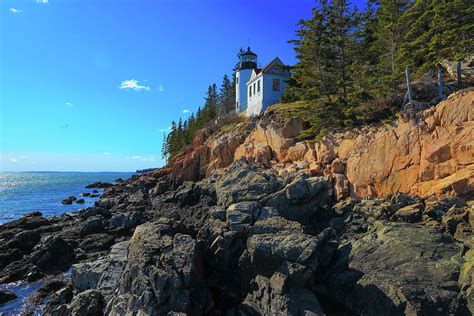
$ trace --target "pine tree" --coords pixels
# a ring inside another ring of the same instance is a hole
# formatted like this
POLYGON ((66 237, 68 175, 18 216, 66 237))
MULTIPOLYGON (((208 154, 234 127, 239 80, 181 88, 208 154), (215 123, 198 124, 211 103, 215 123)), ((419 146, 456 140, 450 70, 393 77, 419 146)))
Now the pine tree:
POLYGON ((402 32, 403 26, 400 22, 400 18, 409 7, 411 0, 380 0, 377 12, 377 21, 375 29, 375 34, 374 53, 378 58, 376 73, 379 78, 378 87, 385 90, 394 91, 398 83, 402 81, 403 77, 403 65, 397 62, 397 57, 398 51, 403 40, 402 32))
POLYGON ((445 59, 460 61, 473 54, 474 34, 474 7, 466 0, 439 1, 425 0, 417 0, 401 17, 400 24, 404 25, 403 36, 403 43, 399 52, 399 59, 401 63, 408 65, 419 72, 425 71, 432 68, 445 59))
POLYGON ((217 85, 213 84, 208 87, 208 90, 205 99, 205 104, 202 113, 203 118, 201 119, 206 122, 207 122, 215 118, 217 115, 218 100, 217 85))
POLYGON ((162 148, 162 152, 161 150, 162 155, 162 159, 166 161, 168 161, 169 155, 169 144, 166 133, 163 133, 162 148))
POLYGON ((219 107, 219 116, 225 115, 226 114, 233 110, 234 105, 235 101, 235 97, 233 91, 232 83, 231 82, 226 74, 223 78, 218 97, 219 107))

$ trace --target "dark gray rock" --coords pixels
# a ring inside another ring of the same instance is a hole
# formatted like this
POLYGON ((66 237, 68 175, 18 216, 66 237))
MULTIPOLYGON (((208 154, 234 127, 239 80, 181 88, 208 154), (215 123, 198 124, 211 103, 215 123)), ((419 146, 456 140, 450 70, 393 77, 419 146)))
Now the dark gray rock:
POLYGON ((37 266, 43 271, 48 273, 52 273, 60 271, 65 271, 72 263, 75 259, 75 253, 71 245, 64 241, 61 237, 50 236, 41 242, 33 249, 33 253, 31 256, 30 261, 37 266))
POLYGON ((94 290, 87 290, 76 295, 71 302, 70 307, 70 315, 83 315, 96 316, 103 315, 103 311, 102 311, 104 303, 101 295, 98 291, 94 290))
POLYGON ((314 272, 320 263, 321 258, 319 258, 321 253, 327 252, 329 259, 337 247, 337 244, 334 232, 330 229, 326 229, 317 236, 312 236, 297 232, 297 230, 280 231, 276 233, 253 235, 247 241, 247 249, 240 261, 249 263, 250 271, 244 272, 249 275, 260 275, 269 277, 280 267, 283 262, 296 263, 304 265, 314 272), (326 247, 329 250, 322 250, 326 247))
POLYGON ((439 230, 415 224, 383 222, 377 221, 370 232, 359 238, 354 238, 340 247, 337 253, 337 259, 331 272, 325 276, 325 282, 328 288, 326 294, 357 314, 372 315, 388 315, 415 314, 432 315, 465 314, 467 310, 459 296, 459 290, 457 282, 461 264, 462 249, 451 236, 446 234, 439 230))
POLYGON ((141 212, 130 212, 128 213, 123 213, 117 214, 112 216, 110 220, 110 226, 112 229, 125 230, 129 230, 136 227, 137 226, 144 222, 145 218, 143 213, 141 212))
POLYGON ((113 293, 118 289, 121 276, 127 262, 129 245, 130 245, 130 241, 124 241, 113 245, 110 252, 105 265, 97 284, 96 288, 101 292, 102 296, 108 300, 113 293))
POLYGON ((103 231, 104 225, 104 219, 102 216, 98 215, 98 216, 91 217, 87 219, 80 231, 80 235, 83 237, 89 235, 99 233, 103 231))
POLYGON ((26 251, 30 250, 39 242, 41 237, 39 233, 36 231, 24 231, 15 235, 6 246, 10 248, 17 248, 23 250, 21 251, 26 251))
POLYGON ((12 229, 33 230, 37 229, 41 227, 50 225, 51 224, 48 219, 42 217, 42 213, 38 212, 34 212, 23 216, 19 219, 6 223, 1 226, 4 231, 12 229))
POLYGON ((62 201, 61 203, 66 205, 70 205, 71 204, 78 199, 74 196, 69 196, 69 197, 63 200, 62 201))
POLYGON ((6 290, 0 290, 0 305, 2 305, 17 298, 16 294, 13 292, 6 290))
POLYGON ((406 206, 401 208, 394 213, 390 218, 391 221, 401 221, 406 222, 413 223, 421 221, 422 217, 422 214, 424 207, 422 203, 417 203, 415 204, 408 205, 406 206))
POLYGON ((271 207, 277 210, 280 216, 293 221, 297 221, 304 225, 312 225, 321 230, 333 215, 330 205, 332 198, 332 191, 329 179, 321 177, 313 177, 299 176, 283 189, 269 196, 267 199, 266 207, 271 207))
POLYGON ((290 221, 282 217, 278 216, 272 216, 266 218, 262 220, 256 221, 250 229, 251 235, 266 234, 276 234, 280 232, 289 232, 297 234, 303 234, 303 229, 300 223, 294 221, 290 221))
POLYGON ((108 234, 98 233, 100 234, 95 234, 87 235, 82 241, 79 245, 80 249, 85 252, 91 253, 100 251, 107 250, 114 244, 115 238, 114 236, 108 234))
POLYGON ((231 230, 241 231, 253 223, 255 218, 259 212, 259 208, 257 202, 240 202, 231 205, 227 208, 226 213, 226 220, 231 230))
POLYGON ((88 262, 84 262, 72 265, 72 283, 75 289, 81 292, 87 290, 91 289, 95 289, 104 271, 108 264, 108 260, 105 258, 101 258, 101 259, 88 262))
POLYGON ((197 311, 206 309, 203 305, 208 304, 208 299, 202 301, 198 298, 205 296, 206 289, 200 287, 196 267, 196 242, 191 236, 178 233, 169 225, 167 220, 142 224, 136 228, 129 247, 128 260, 122 275, 118 289, 109 302, 106 313, 119 314, 124 314, 133 312, 154 315, 165 314, 172 312, 191 313, 193 309, 197 311))
POLYGON ((242 304, 237 308, 234 314, 239 315, 285 315, 298 316, 302 315, 307 316, 324 316, 325 314, 314 294, 310 291, 300 287, 287 290, 282 289, 278 281, 261 276, 257 276, 252 282, 251 286, 253 290, 246 298, 242 304))
POLYGON ((112 186, 112 184, 104 182, 97 181, 99 182, 95 182, 86 186, 85 188, 108 188, 112 186))
POLYGON ((245 201, 258 201, 272 193, 281 189, 283 185, 283 180, 278 178, 272 171, 260 168, 255 165, 251 165, 240 159, 229 166, 227 172, 221 176, 219 178, 216 183, 216 190, 218 203, 219 205, 228 206, 235 203, 245 201))

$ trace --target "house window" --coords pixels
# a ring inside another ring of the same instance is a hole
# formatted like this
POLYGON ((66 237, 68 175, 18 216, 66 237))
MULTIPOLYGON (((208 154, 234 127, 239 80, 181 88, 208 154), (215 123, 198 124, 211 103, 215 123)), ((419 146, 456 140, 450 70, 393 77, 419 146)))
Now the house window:
POLYGON ((280 79, 273 79, 273 91, 280 91, 280 79))
POLYGON ((257 92, 260 92, 261 88, 260 85, 260 81, 262 80, 258 80, 257 85, 257 92))
POLYGON ((249 89, 249 97, 253 96, 252 95, 252 86, 250 86, 249 89))
POLYGON ((253 87, 254 94, 256 94, 256 82, 255 84, 254 82, 253 87))

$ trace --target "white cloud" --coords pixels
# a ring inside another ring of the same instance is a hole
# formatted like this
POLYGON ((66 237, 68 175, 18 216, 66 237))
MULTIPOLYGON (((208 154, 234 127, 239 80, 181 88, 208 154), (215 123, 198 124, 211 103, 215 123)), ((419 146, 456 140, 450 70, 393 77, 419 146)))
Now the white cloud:
POLYGON ((4 155, 0 155, 0 159, 3 159, 14 163, 21 162, 23 160, 29 159, 29 157, 25 156, 14 156, 4 155))
POLYGON ((182 112, 183 114, 187 114, 191 113, 191 111, 186 109, 183 109, 182 112))
POLYGON ((48 0, 36 0, 37 3, 46 4, 48 3, 48 0))
POLYGON ((140 85, 138 81, 134 79, 129 79, 131 80, 126 80, 122 81, 119 87, 121 89, 132 89, 136 91, 143 90, 151 91, 149 86, 141 85, 140 85))
POLYGON ((20 13, 23 11, 15 8, 10 8, 9 10, 14 13, 20 13))
POLYGON ((164 87, 161 85, 160 84, 158 88, 159 92, 164 92, 164 87))
POLYGON ((127 157, 124 159, 131 160, 135 160, 147 162, 152 162, 156 161, 157 156, 133 156, 131 157, 127 157))
POLYGON ((147 157, 143 157, 145 158, 141 159, 141 161, 145 161, 152 162, 156 161, 156 158, 155 158, 151 156, 147 157))
POLYGON ((108 156, 112 155, 112 154, 108 152, 106 152, 102 153, 106 156, 108 156))
POLYGON ((73 104, 69 102, 66 102, 65 105, 70 106, 74 105, 73 104))

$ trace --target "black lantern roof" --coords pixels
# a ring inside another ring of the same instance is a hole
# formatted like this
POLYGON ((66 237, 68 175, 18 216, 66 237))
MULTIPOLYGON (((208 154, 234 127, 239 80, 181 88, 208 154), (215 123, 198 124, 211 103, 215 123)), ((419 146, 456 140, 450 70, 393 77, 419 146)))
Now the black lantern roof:
POLYGON ((245 56, 249 56, 247 55, 256 56, 254 57, 258 56, 250 50, 250 47, 248 47, 247 51, 242 54, 245 56))

